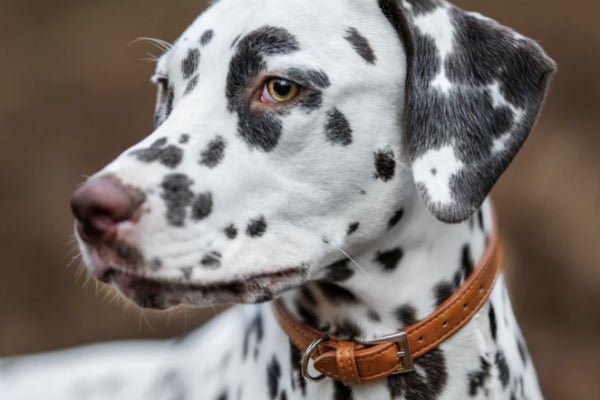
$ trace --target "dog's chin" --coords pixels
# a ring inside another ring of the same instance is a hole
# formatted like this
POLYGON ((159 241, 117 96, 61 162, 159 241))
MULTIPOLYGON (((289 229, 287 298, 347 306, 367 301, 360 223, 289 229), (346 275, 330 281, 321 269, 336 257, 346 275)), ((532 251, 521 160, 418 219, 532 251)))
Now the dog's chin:
POLYGON ((113 285, 127 298, 142 308, 164 310, 181 305, 196 306, 206 306, 222 304, 245 303, 260 303, 272 300, 284 292, 298 287, 306 283, 308 276, 308 267, 301 267, 283 269, 270 273, 264 273, 250 274, 230 281, 197 283, 191 282, 171 281, 153 277, 140 275, 133 272, 117 268, 106 268, 102 276, 98 277, 101 281, 113 285))

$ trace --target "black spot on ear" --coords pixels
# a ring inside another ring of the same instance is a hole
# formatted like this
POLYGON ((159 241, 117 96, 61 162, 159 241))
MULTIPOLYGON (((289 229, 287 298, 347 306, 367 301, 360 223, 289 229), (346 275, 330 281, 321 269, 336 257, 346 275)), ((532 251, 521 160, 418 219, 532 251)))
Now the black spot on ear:
POLYGON ((463 271, 463 276, 465 280, 473 273, 474 267, 474 263, 473 259, 471 255, 470 246, 467 244, 463 246, 462 250, 461 263, 461 267, 463 271))
POLYGON ((334 381, 334 393, 333 400, 353 400, 353 393, 351 388, 338 381, 334 381))
POLYGON ((388 222, 388 230, 389 230, 396 226, 402 218, 404 214, 404 209, 402 208, 396 212, 390 219, 388 222))
POLYGON ((238 42, 236 54, 231 58, 226 88, 226 97, 228 101, 228 109, 232 112, 236 112, 238 116, 238 133, 250 147, 257 148, 266 152, 273 150, 279 141, 282 129, 282 123, 277 113, 255 110, 251 110, 250 103, 246 97, 246 92, 255 78, 268 67, 264 57, 287 54, 299 50, 298 40, 285 29, 265 26, 250 33, 238 42))
POLYGON ((492 303, 490 303, 488 315, 489 317, 490 328, 492 337, 495 342, 497 339, 497 320, 495 311, 494 307, 492 303))
POLYGON ((206 46, 209 42, 210 43, 214 36, 214 31, 210 29, 203 33, 200 39, 200 43, 202 46, 206 46))
POLYGON ((192 205, 192 218, 197 221, 207 218, 211 214, 213 207, 213 201, 211 193, 203 193, 198 195, 192 205))
POLYGON ((379 252, 376 255, 375 261, 382 265, 385 271, 392 271, 396 269, 400 260, 403 256, 403 252, 401 248, 397 248, 391 250, 379 252))
POLYGON ((366 61, 370 64, 375 64, 376 58, 374 52, 369 43, 367 39, 358 32, 357 29, 352 27, 347 30, 347 34, 344 38, 349 42, 357 53, 366 61))
POLYGON ((480 356, 480 366, 479 370, 473 371, 468 374, 469 389, 469 395, 473 397, 477 396, 481 390, 483 396, 488 397, 486 393, 485 386, 491 376, 491 364, 484 358, 480 356))
POLYGON ((414 400, 431 400, 438 399, 447 383, 448 377, 446 362, 444 354, 441 349, 437 348, 415 360, 416 371, 407 374, 393 375, 388 378, 388 388, 393 399, 402 398, 414 400))
POLYGON ((326 272, 325 280, 326 279, 336 282, 341 282, 347 280, 353 276, 354 272, 349 266, 350 259, 346 258, 336 262, 329 265, 325 268, 326 272))
POLYGON ((267 224, 264 217, 262 216, 257 219, 251 220, 247 227, 246 234, 253 238, 257 238, 263 236, 267 228, 267 224))
POLYGON ((194 75, 198 69, 200 57, 200 51, 197 49, 189 49, 187 55, 183 60, 181 67, 184 79, 188 79, 194 75))
POLYGON ((396 162, 394 158, 394 153, 392 149, 388 147, 388 148, 375 152, 375 165, 376 171, 375 175, 374 175, 376 179, 380 179, 385 182, 389 181, 394 177, 396 165, 396 162))
POLYGON ((190 188, 193 183, 186 175, 180 174, 170 174, 164 178, 161 186, 163 190, 161 197, 165 202, 167 210, 167 219, 170 224, 177 227, 183 227, 186 216, 186 210, 193 202, 194 195, 190 188))
POLYGON ((214 168, 220 164, 224 157, 225 148, 227 144, 224 138, 218 135, 215 139, 213 139, 201 153, 200 159, 200 163, 210 168, 214 168))
POLYGON ((453 284, 448 282, 442 282, 435 286, 434 290, 434 294, 436 301, 436 305, 438 307, 448 299, 453 293, 455 288, 453 284))
POLYGON ((279 362, 274 355, 267 367, 267 380, 269 392, 270 399, 275 399, 279 391, 279 381, 281 377, 281 368, 279 362))
POLYGON ((413 305, 408 304, 399 307, 395 310, 395 314, 397 321, 401 324, 400 329, 414 324, 417 322, 416 311, 413 305))
POLYGON ((359 222, 354 222, 350 224, 347 230, 347 234, 348 236, 356 232, 358 229, 360 225, 359 222))
POLYGON ((189 134, 183 134, 180 136, 179 143, 180 144, 186 144, 188 143, 190 138, 189 134))
POLYGON ((334 304, 345 303, 356 303, 360 300, 350 291, 336 284, 326 281, 319 281, 314 283, 320 290, 324 297, 334 304))
POLYGON ((220 268, 221 264, 221 260, 222 256, 221 253, 215 251, 211 251, 203 257, 200 263, 202 266, 208 269, 216 269, 220 268))
POLYGON ((199 80, 199 76, 197 75, 196 75, 187 83, 186 88, 184 92, 184 95, 188 95, 190 93, 195 89, 197 85, 199 80))
POLYGON ((224 232, 227 237, 228 238, 232 240, 236 238, 238 233, 238 229, 232 224, 231 224, 224 229, 224 232))
POLYGON ((327 113, 327 120, 325 130, 327 140, 333 144, 347 146, 352 143, 352 130, 347 119, 338 109, 334 108, 327 113))

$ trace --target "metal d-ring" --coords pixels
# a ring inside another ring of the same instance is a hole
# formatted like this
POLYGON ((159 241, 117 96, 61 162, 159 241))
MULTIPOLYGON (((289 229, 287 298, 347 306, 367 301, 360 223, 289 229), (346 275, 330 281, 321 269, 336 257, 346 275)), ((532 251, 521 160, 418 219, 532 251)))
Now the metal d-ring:
POLYGON ((309 375, 308 368, 312 353, 317 349, 320 344, 329 339, 329 335, 323 335, 317 339, 312 342, 307 348, 305 352, 303 353, 301 363, 301 373, 303 378, 307 380, 312 382, 316 382, 320 381, 326 377, 326 375, 322 374, 316 377, 309 375))

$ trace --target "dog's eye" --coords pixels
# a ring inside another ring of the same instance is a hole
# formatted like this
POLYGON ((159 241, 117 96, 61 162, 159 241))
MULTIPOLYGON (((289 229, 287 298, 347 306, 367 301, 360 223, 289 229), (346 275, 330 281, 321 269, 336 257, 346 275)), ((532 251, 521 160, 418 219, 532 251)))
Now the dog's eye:
POLYGON ((281 104, 293 100, 300 92, 301 88, 298 84, 283 78, 271 78, 266 81, 261 96, 261 102, 269 104, 281 104))

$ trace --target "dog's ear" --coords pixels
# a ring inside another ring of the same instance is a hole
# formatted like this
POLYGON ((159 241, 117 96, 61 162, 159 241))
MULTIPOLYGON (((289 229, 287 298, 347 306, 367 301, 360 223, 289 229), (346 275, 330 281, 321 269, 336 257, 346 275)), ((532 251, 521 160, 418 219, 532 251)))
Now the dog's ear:
POLYGON ((396 27, 405 46, 408 60, 406 95, 405 142, 413 172, 414 180, 421 198, 436 217, 445 222, 460 222, 470 217, 479 207, 497 180, 515 156, 532 128, 543 100, 550 76, 556 67, 535 42, 478 14, 465 12, 441 0, 379 0, 379 4, 388 18, 396 27))

